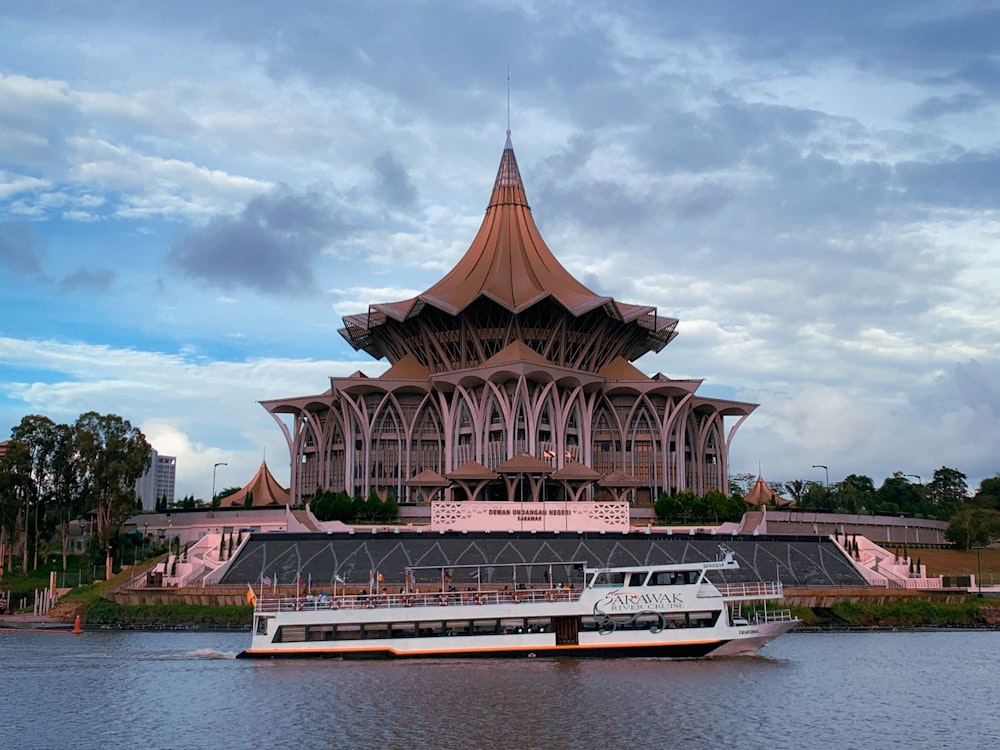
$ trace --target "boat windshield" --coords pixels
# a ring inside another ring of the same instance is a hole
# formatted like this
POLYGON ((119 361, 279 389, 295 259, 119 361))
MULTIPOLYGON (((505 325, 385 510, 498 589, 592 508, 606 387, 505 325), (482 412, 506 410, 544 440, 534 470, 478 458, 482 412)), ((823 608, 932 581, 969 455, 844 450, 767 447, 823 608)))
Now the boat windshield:
POLYGON ((650 585, 664 586, 665 585, 684 585, 697 583, 703 571, 697 570, 689 570, 687 571, 656 571, 652 573, 650 585))
POLYGON ((614 587, 623 586, 625 582, 625 572, 619 571, 599 571, 594 574, 591 584, 592 587, 614 587))

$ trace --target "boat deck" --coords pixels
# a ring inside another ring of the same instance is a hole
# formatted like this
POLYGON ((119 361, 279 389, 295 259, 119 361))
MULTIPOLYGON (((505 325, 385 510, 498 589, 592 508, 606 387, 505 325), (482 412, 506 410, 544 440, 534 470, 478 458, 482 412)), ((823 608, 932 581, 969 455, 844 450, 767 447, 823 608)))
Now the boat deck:
POLYGON ((483 590, 461 591, 364 594, 353 594, 329 596, 271 597, 258 597, 256 612, 303 611, 329 609, 359 610, 381 608, 408 608, 418 606, 457 606, 470 605, 568 602, 578 600, 585 587, 577 585, 541 589, 537 588, 520 590, 483 590))

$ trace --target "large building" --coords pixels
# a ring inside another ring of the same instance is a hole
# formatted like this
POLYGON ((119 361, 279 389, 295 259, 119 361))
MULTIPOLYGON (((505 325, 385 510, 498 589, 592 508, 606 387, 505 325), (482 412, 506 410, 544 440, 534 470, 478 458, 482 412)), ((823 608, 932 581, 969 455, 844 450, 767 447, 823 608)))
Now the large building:
POLYGON ((355 348, 392 365, 379 378, 361 374, 331 378, 330 388, 320 394, 261 402, 283 429, 291 455, 291 502, 306 502, 319 488, 365 495, 395 496, 401 503, 428 500, 561 501, 616 500, 646 506, 664 492, 727 490, 729 447, 736 430, 756 405, 698 396, 699 380, 675 380, 661 374, 646 376, 632 363, 647 352, 658 352, 676 336, 677 320, 659 315, 655 307, 620 302, 587 289, 558 262, 535 226, 508 133, 490 201, 477 236, 457 265, 433 286, 412 299, 371 305, 366 312, 345 317, 341 334, 355 348))
POLYGON ((175 501, 176 457, 161 455, 153 448, 150 466, 137 482, 137 493, 140 499, 144 510, 152 510, 156 508, 157 500, 164 500, 164 506, 171 504, 175 501))

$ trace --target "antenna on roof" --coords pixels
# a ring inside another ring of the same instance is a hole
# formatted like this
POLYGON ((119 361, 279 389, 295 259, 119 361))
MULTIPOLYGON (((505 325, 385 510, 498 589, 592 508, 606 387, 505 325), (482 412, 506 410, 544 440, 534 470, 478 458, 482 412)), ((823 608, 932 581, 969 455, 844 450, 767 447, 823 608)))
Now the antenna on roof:
POLYGON ((510 123, 510 67, 508 64, 507 77, 507 123, 506 134, 509 138, 511 132, 510 123))

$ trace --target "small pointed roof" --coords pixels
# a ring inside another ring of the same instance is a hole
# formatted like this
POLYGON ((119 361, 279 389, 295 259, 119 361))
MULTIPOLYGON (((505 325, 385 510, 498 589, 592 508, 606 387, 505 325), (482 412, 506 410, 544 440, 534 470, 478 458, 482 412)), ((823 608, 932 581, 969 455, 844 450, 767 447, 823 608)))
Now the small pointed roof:
POLYGON ((565 465, 556 471, 551 475, 551 479, 558 480, 581 482, 582 481, 591 482, 600 480, 602 476, 600 473, 577 461, 567 461, 565 465))
POLYGON ((499 476, 495 472, 475 461, 468 461, 445 475, 450 480, 490 480, 495 479, 499 476))
POLYGON ((794 504, 793 500, 789 500, 778 495, 770 487, 761 476, 758 476, 753 486, 747 494, 743 498, 746 503, 753 506, 761 506, 772 502, 783 507, 794 504))
POLYGON ((281 506, 288 505, 290 501, 290 495, 289 490, 282 487, 270 472, 264 460, 251 481, 239 491, 222 499, 220 503, 221 507, 245 507, 247 496, 252 494, 252 507, 272 506, 276 505, 281 506))
POLYGON ((551 474, 554 470, 552 465, 540 459, 524 454, 518 454, 508 459, 498 466, 496 471, 501 474, 516 474, 520 473, 541 474, 551 474))
POLYGON ((450 481, 431 469, 425 469, 411 478, 405 481, 404 485, 408 487, 447 487, 451 485, 450 481))
POLYGON ((612 488, 618 488, 637 487, 643 484, 642 480, 622 470, 617 470, 609 474, 599 481, 600 486, 612 488))

